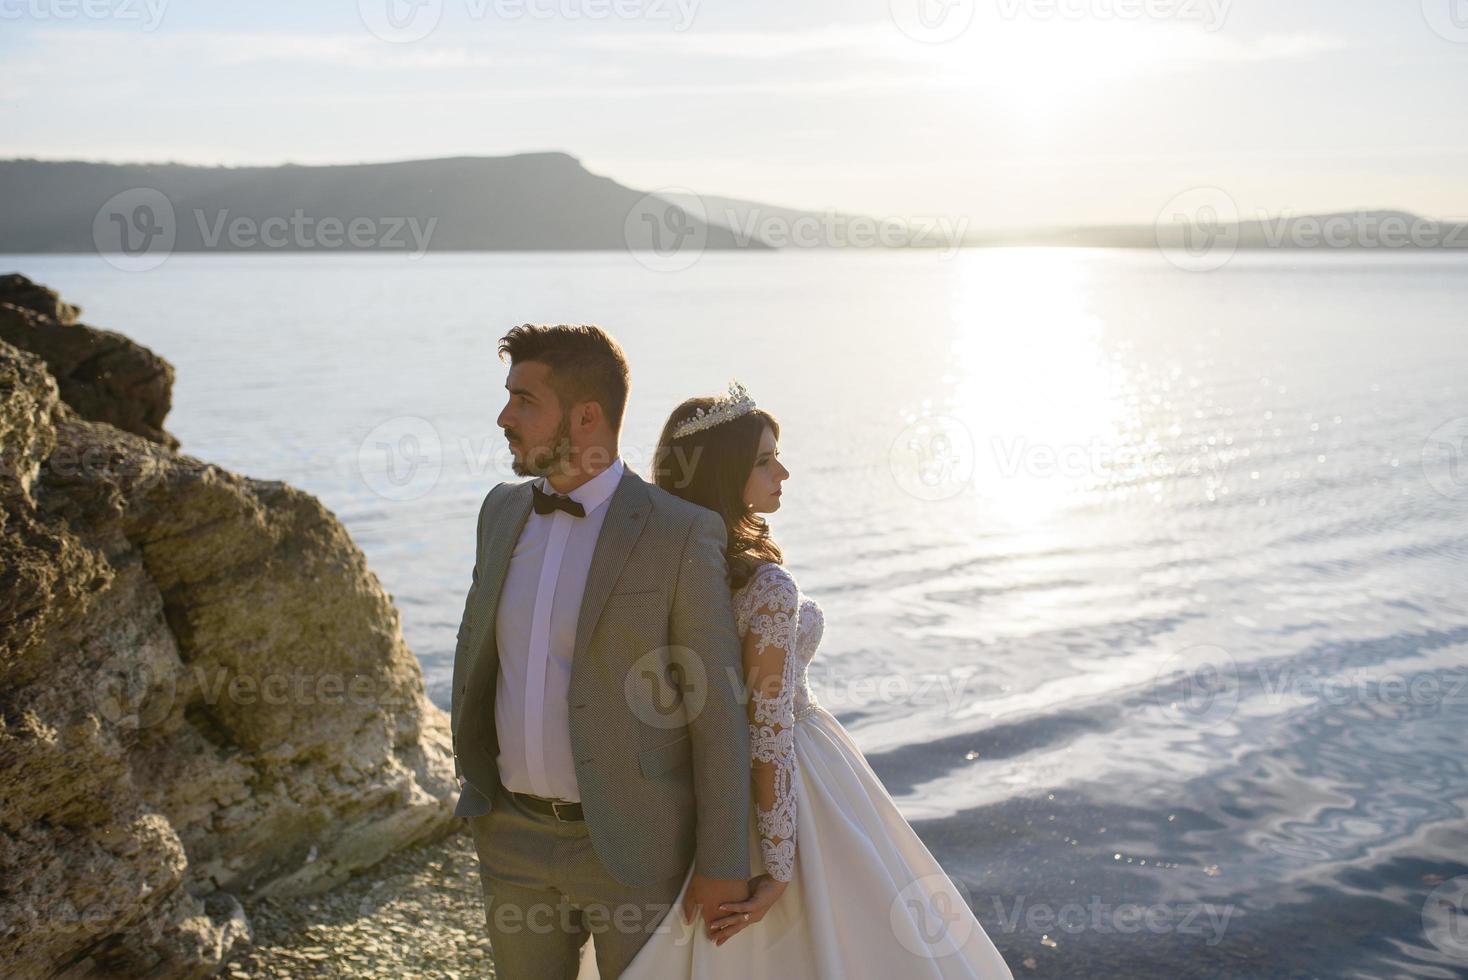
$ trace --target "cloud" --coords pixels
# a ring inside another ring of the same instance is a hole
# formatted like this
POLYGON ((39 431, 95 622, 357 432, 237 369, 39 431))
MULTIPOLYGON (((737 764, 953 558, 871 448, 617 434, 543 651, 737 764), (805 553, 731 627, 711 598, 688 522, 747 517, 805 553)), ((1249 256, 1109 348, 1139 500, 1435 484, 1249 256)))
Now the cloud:
POLYGON ((1245 53, 1235 60, 1287 60, 1307 58, 1320 54, 1344 51, 1352 47, 1352 43, 1342 37, 1317 34, 1292 34, 1288 35, 1267 35, 1248 45, 1245 53))
POLYGON ((734 60, 783 60, 802 56, 826 54, 907 56, 905 39, 888 23, 868 23, 849 25, 835 25, 801 31, 719 31, 697 30, 675 33, 651 31, 609 33, 573 38, 571 43, 581 49, 608 52, 697 59, 718 58, 734 60))
POLYGON ((694 31, 675 33, 660 31, 622 32, 572 38, 570 43, 584 50, 698 60, 709 59, 783 61, 805 57, 820 58, 844 56, 856 59, 878 59, 933 66, 990 52, 1018 49, 1041 57, 1070 55, 1084 45, 1117 60, 1139 56, 1150 62, 1188 63, 1290 60, 1349 49, 1351 43, 1342 37, 1318 33, 1273 34, 1251 39, 1237 38, 1191 24, 1165 21, 1141 23, 1095 19, 1072 21, 1003 20, 980 21, 951 43, 937 46, 914 43, 887 21, 821 27, 800 31, 694 31))
POLYGON ((48 65, 53 74, 58 58, 79 71, 94 73, 124 69, 131 73, 154 65, 177 70, 200 64, 231 67, 284 63, 305 66, 390 71, 415 71, 522 68, 542 63, 540 58, 507 41, 469 45, 457 43, 394 45, 383 42, 366 33, 303 34, 254 32, 163 31, 145 34, 112 30, 90 29, 62 30, 48 29, 29 32, 17 52, 7 59, 8 66, 48 65))
MULTIPOLYGON (((789 58, 793 52, 838 51, 871 32, 838 30, 793 36, 771 47, 775 35, 746 33, 734 35, 651 33, 495 38, 469 45, 453 34, 408 45, 389 45, 365 33, 297 34, 266 32, 162 32, 146 34, 92 29, 42 30, 27 33, 19 51, 0 65, 0 86, 16 100, 24 95, 60 104, 79 99, 135 100, 175 96, 186 90, 205 98, 214 87, 224 87, 219 70, 258 70, 276 81, 318 69, 361 72, 361 85, 302 88, 299 101, 323 105, 420 98, 429 92, 436 102, 512 102, 566 99, 638 99, 668 95, 666 77, 657 66, 634 59, 587 59, 584 51, 661 55, 686 48, 705 57, 721 50, 731 57, 789 58), (476 84, 443 86, 434 76, 466 73, 476 84), (56 64, 72 66, 58 77, 56 64), (193 80, 180 90, 180 79, 193 80)), ((813 96, 876 91, 893 92, 921 84, 907 73, 855 63, 800 80, 782 73, 726 74, 713 69, 685 78, 678 86, 679 96, 808 94, 813 96)), ((257 95, 231 90, 230 102, 252 102, 257 95)), ((262 85, 259 99, 278 98, 277 85, 262 85)))

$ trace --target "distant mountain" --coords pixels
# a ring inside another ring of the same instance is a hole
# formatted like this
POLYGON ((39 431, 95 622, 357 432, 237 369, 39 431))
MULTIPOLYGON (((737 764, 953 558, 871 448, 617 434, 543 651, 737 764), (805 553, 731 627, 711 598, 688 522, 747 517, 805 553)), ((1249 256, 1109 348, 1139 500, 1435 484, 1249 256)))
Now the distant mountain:
POLYGON ((498 157, 465 157, 356 165, 247 167, 205 167, 176 164, 110 164, 21 160, 0 161, 0 253, 55 252, 159 253, 220 251, 401 250, 407 251, 584 250, 635 250, 655 255, 670 268, 702 249, 844 248, 1038 245, 1210 249, 1220 244, 1237 248, 1468 248, 1468 226, 1425 219, 1407 212, 1379 210, 1271 218, 1228 224, 1189 220, 1159 224, 972 231, 966 216, 916 215, 880 218, 829 210, 813 211, 692 192, 644 192, 591 173, 570 154, 547 152, 498 157))
MULTIPOLYGON (((205 167, 175 164, 109 164, 23 160, 0 161, 0 252, 127 252, 167 240, 171 252, 350 249, 457 250, 671 250, 692 243, 703 249, 740 248, 733 233, 642 192, 588 172, 573 156, 554 152, 497 157, 467 157, 358 165, 246 167, 205 167)), ((746 247, 765 249, 758 239, 746 247)))
POLYGON ((1042 228, 1013 231, 993 231, 969 236, 964 244, 980 246, 1029 245, 1198 249, 1223 244, 1242 249, 1349 249, 1468 248, 1468 223, 1437 221, 1399 210, 1364 210, 1307 215, 1287 215, 1230 223, 1219 223, 1203 220, 1145 225, 1122 225, 1042 228))
POLYGON ((713 224, 730 229, 738 242, 760 241, 770 245, 769 238, 779 242, 783 229, 794 228, 800 221, 815 222, 821 217, 818 213, 746 200, 687 192, 658 191, 658 196, 713 224))
POLYGON ((834 210, 812 211, 748 200, 688 192, 674 193, 659 191, 659 196, 683 207, 692 214, 704 216, 710 224, 724 226, 733 231, 737 242, 761 242, 773 248, 797 247, 816 248, 957 248, 963 246, 968 224, 964 218, 939 215, 874 216, 834 210))

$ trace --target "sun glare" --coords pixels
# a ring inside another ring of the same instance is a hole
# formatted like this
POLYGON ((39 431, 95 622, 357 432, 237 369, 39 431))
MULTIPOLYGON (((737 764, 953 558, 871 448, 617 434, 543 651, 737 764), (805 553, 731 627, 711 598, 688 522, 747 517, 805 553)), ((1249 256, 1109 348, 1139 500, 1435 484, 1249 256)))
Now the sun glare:
POLYGON ((999 518, 1018 524, 1031 522, 1066 505, 1103 482, 1109 465, 1117 459, 1126 428, 1117 370, 1101 346, 1103 322, 1085 308, 1087 266, 1072 253, 1047 249, 988 250, 967 256, 954 301, 955 417, 969 429, 975 450, 974 483, 981 502, 999 518))
POLYGON ((1189 25, 1083 20, 1033 20, 1022 16, 1009 19, 994 14, 941 52, 943 75, 983 97, 984 103, 1007 111, 1021 128, 1032 129, 1081 112, 1094 111, 1107 97, 1115 97, 1125 84, 1181 60, 1218 54, 1225 43, 1189 25))

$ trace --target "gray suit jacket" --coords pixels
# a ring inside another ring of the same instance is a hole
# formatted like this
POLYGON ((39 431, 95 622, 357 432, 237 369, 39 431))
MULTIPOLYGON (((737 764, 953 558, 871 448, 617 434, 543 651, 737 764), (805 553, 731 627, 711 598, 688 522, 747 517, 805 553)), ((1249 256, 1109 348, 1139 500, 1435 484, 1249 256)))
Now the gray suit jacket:
MULTIPOLYGON (((650 484, 628 467, 613 492, 591 562, 577 625, 570 685, 570 736, 583 812, 596 853, 611 875, 624 884, 639 886, 683 874, 695 859, 698 874, 724 880, 750 877, 750 748, 743 692, 741 648, 726 580, 726 531, 721 517, 650 484)), ((474 816, 489 812, 499 788, 495 703, 498 660, 495 625, 497 607, 512 551, 532 507, 531 479, 518 484, 500 483, 487 494, 479 512, 475 566, 458 635, 452 695, 452 724, 456 774, 467 780, 455 815, 474 816)))

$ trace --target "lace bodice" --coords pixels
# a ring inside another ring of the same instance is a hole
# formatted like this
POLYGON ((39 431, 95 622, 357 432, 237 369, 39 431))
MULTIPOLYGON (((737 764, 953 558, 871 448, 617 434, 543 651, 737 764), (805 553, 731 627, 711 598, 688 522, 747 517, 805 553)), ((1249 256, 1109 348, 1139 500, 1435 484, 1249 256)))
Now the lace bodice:
POLYGON ((791 574, 779 564, 761 564, 749 581, 732 597, 736 622, 744 647, 744 666, 749 692, 750 739, 755 810, 766 871, 776 880, 789 881, 794 871, 796 800, 794 790, 795 764, 795 722, 817 704, 807 684, 807 669, 823 633, 824 617, 818 604, 802 596, 791 574))
POLYGON ((796 666, 792 685, 794 709, 797 714, 818 703, 807 682, 807 669, 815 654, 823 634, 824 620, 822 609, 814 600, 803 595, 789 572, 781 566, 768 562, 760 566, 745 585, 733 595, 733 606, 739 634, 742 640, 749 632, 757 608, 777 597, 785 610, 799 608, 797 628, 793 638, 796 666))

